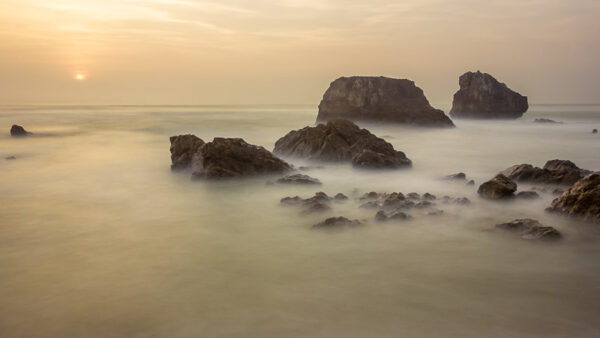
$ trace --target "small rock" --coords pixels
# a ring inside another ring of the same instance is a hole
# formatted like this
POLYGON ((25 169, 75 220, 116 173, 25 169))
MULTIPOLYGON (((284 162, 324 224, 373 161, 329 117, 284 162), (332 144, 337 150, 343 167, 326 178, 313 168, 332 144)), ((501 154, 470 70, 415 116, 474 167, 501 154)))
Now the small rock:
POLYGON ((478 194, 483 198, 496 200, 509 198, 514 196, 514 193, 517 189, 517 184, 507 177, 502 174, 499 174, 491 180, 484 183, 480 186, 478 190, 478 194))
POLYGON ((407 198, 412 199, 420 199, 420 195, 419 194, 415 192, 412 192, 407 194, 407 198))
POLYGON ((331 207, 327 204, 323 202, 315 201, 311 201, 307 203, 304 203, 305 208, 304 213, 309 213, 326 211, 331 209, 331 207))
POLYGON ((443 178, 444 180, 455 181, 462 181, 466 180, 466 174, 462 172, 459 173, 448 175, 443 178))
POLYGON ((434 209, 430 211, 426 214, 429 216, 436 216, 441 215, 445 212, 442 210, 438 209, 434 209))
POLYGON ((495 225, 496 229, 519 233, 523 239, 532 240, 556 240, 562 238, 562 235, 559 231, 552 227, 544 226, 537 220, 527 218, 525 219, 516 219, 510 222, 495 225))
POLYGON ((16 157, 14 156, 9 156, 4 158, 6 159, 4 160, 16 160, 16 157))
POLYGON ((285 176, 281 178, 276 181, 277 183, 286 184, 296 184, 321 185, 321 183, 318 179, 310 177, 311 176, 300 174, 293 174, 291 175, 285 176))
POLYGON ((425 193, 423 196, 423 199, 428 200, 435 200, 436 198, 436 196, 429 193, 425 193))
POLYGON ((414 206, 417 208, 421 208, 419 209, 431 207, 433 204, 432 202, 425 200, 423 201, 421 201, 414 206))
POLYGON ((281 199, 280 202, 281 204, 292 205, 297 205, 303 202, 303 199, 298 196, 293 196, 295 197, 286 197, 281 199))
POLYGON ((518 193, 517 193, 516 197, 524 199, 536 199, 540 197, 538 193, 534 191, 522 191, 518 193))
POLYGON ((334 196, 334 200, 339 201, 343 201, 348 200, 348 197, 345 195, 341 193, 339 193, 334 196))
POLYGON ((475 181, 473 180, 469 180, 466 184, 466 185, 471 186, 475 185, 475 181))
POLYGON ((313 228, 317 229, 318 228, 329 228, 350 227, 354 227, 362 225, 361 221, 355 220, 351 220, 347 218, 343 217, 330 217, 332 218, 328 218, 324 221, 313 225, 313 228))
POLYGON ((25 130, 22 126, 18 125, 12 125, 11 130, 10 128, 10 133, 12 137, 20 137, 32 135, 32 133, 25 130))
POLYGON ((372 209, 379 208, 379 204, 377 202, 373 201, 369 201, 359 206, 359 208, 366 209, 372 209))
POLYGON ((597 134, 598 132, 598 130, 597 129, 593 129, 592 132, 592 134, 597 134))
POLYGON ((387 218, 390 220, 408 220, 413 218, 409 215, 403 212, 396 212, 394 213, 387 218))
POLYGON ((379 222, 382 222, 387 220, 388 218, 384 211, 378 211, 375 216, 375 220, 379 222))

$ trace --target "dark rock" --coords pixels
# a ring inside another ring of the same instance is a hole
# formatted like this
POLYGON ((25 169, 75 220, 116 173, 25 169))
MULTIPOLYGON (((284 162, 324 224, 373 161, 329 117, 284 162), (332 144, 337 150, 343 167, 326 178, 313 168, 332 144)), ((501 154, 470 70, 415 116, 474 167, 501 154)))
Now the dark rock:
POLYGON ((465 184, 470 186, 475 185, 475 181, 474 180, 470 180, 465 184))
POLYGON ((406 79, 397 79, 382 77, 362 77, 357 76, 339 78, 331 83, 324 95, 319 107, 317 121, 326 121, 338 118, 342 118, 354 121, 363 121, 383 123, 395 123, 422 126, 445 127, 454 127, 453 123, 441 110, 433 108, 429 103, 421 89, 415 86, 414 82, 406 79))
POLYGON ((320 201, 312 201, 308 202, 303 202, 304 207, 304 213, 310 213, 326 211, 331 209, 331 208, 326 202, 320 201))
POLYGON ((19 137, 32 135, 32 133, 25 130, 22 126, 18 125, 12 125, 10 132, 11 136, 15 137, 19 137))
POLYGON ((372 201, 370 201, 360 205, 359 208, 366 209, 373 209, 378 208, 380 207, 378 202, 372 201))
POLYGON ((573 187, 564 192, 561 196, 553 200, 551 206, 548 210, 572 216, 582 217, 585 220, 600 222, 600 173, 593 173, 576 182, 573 187))
POLYGON ((435 200, 436 198, 436 196, 429 193, 425 193, 422 197, 424 198, 422 199, 429 200, 435 200))
POLYGON ((292 205, 297 205, 302 203, 303 201, 303 199, 298 196, 293 196, 295 197, 286 197, 281 199, 280 202, 281 204, 292 205))
POLYGON ((462 181, 466 180, 466 174, 461 172, 459 173, 448 175, 443 178, 444 180, 457 181, 462 181))
POLYGON ((546 162, 543 168, 535 167, 529 164, 525 164, 515 165, 502 171, 501 173, 510 178, 518 182, 522 182, 538 184, 548 184, 571 185, 586 175, 590 173, 590 171, 578 168, 573 162, 566 160, 551 160, 546 162))
POLYGON ((313 228, 333 228, 348 227, 352 227, 361 226, 362 224, 361 222, 355 219, 356 220, 351 220, 347 218, 343 217, 330 217, 332 218, 328 218, 324 221, 313 225, 313 228))
POLYGON ((562 234, 554 228, 549 226, 544 226, 536 220, 527 218, 525 219, 517 219, 510 222, 495 225, 497 229, 513 232, 520 234, 521 238, 529 240, 557 240, 562 238, 562 234))
POLYGON ((557 188, 553 190, 552 193, 554 195, 563 195, 561 194, 565 191, 562 189, 557 188))
POLYGON ((334 196, 334 200, 339 201, 344 201, 348 200, 348 197, 345 195, 341 193, 339 193, 334 196))
POLYGON ((281 178, 276 181, 277 183, 288 184, 299 184, 320 185, 321 183, 318 179, 310 177, 311 176, 300 174, 292 174, 294 175, 289 175, 281 178))
POLYGON ((551 120, 552 119, 541 118, 537 118, 532 122, 536 123, 540 123, 555 124, 563 124, 563 122, 551 120))
POLYGON ((403 212, 395 212, 388 217, 389 220, 409 220, 413 218, 409 215, 403 212))
POLYGON ((478 190, 478 194, 482 197, 489 199, 503 199, 513 197, 514 192, 517 190, 517 184, 507 177, 502 174, 499 174, 491 180, 484 183, 480 186, 478 190))
POLYGON ((14 156, 9 156, 4 158, 6 159, 4 160, 16 160, 16 157, 14 156))
POLYGON ((262 147, 246 143, 242 138, 214 138, 212 142, 209 142, 202 146, 195 155, 192 163, 194 170, 193 177, 198 178, 227 178, 260 175, 265 174, 279 174, 291 170, 291 166, 285 162, 278 158, 262 147))
POLYGON ((411 199, 415 200, 420 199, 420 195, 419 194, 415 192, 410 192, 412 193, 408 193, 406 197, 410 199, 411 199))
POLYGON ((370 193, 365 193, 364 195, 360 197, 360 200, 367 200, 378 199, 380 196, 380 194, 376 192, 368 192, 370 193))
POLYGON ((185 169, 191 167, 192 162, 194 155, 205 143, 203 140, 194 135, 188 134, 186 135, 170 136, 170 148, 172 165, 171 166, 171 170, 176 170, 185 169))
POLYGON ((430 207, 435 204, 429 201, 425 200, 423 201, 421 201, 414 206, 417 208, 421 208, 419 209, 426 208, 430 207))
POLYGON ((384 211, 378 211, 375 216, 375 220, 379 222, 387 221, 388 219, 388 218, 384 211))
POLYGON ((503 119, 512 119, 521 117, 528 109, 528 102, 527 97, 515 92, 510 89, 503 83, 499 82, 489 74, 478 72, 468 72, 459 77, 459 83, 460 88, 454 95, 453 103, 450 115, 454 118, 503 119))
POLYGON ((522 192, 517 193, 516 197, 518 198, 525 199, 536 199, 540 197, 538 193, 534 191, 520 191, 522 192))
POLYGON ((360 128, 349 120, 335 119, 329 121, 326 125, 320 124, 314 127, 308 127, 290 132, 275 143, 274 153, 281 156, 302 158, 310 160, 344 162, 351 162, 355 166, 361 168, 388 168, 392 169, 412 166, 411 162, 403 152, 394 150, 393 146, 384 140, 375 136, 365 129, 360 128))
POLYGON ((598 130, 597 129, 593 129, 592 132, 592 134, 597 134, 598 132, 598 130))
POLYGON ((461 197, 463 198, 458 198, 454 199, 454 203, 456 204, 463 205, 467 205, 471 203, 471 201, 466 197, 461 197))

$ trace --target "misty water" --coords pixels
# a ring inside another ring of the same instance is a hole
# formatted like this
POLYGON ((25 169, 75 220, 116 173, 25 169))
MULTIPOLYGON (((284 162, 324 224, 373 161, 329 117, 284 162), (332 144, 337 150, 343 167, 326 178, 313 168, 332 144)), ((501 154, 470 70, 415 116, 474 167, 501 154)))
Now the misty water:
MULTIPOLYGON (((170 172, 169 135, 192 133, 209 142, 215 136, 237 137, 272 150, 275 141, 289 131, 315 123, 315 106, 212 106, 190 107, 134 106, 0 107, 0 337, 427 337, 587 337, 600 336, 600 227, 544 212, 555 196, 544 192, 539 200, 500 203, 478 199, 476 186, 511 165, 525 163, 541 166, 549 159, 569 159, 585 169, 600 170, 600 136, 590 133, 600 126, 600 106, 533 106, 523 118, 514 121, 456 121, 456 129, 417 129, 391 125, 379 126, 361 125, 405 152, 415 165, 408 171, 355 171, 350 164, 331 164, 304 172, 323 181, 322 187, 266 185, 267 178, 213 182, 191 181, 189 172, 170 172), (445 214, 431 217, 413 210, 411 222, 375 223, 373 210, 360 209, 356 197, 368 191, 432 193, 437 196, 469 197, 471 205, 439 205, 445 214), (525 217, 534 218, 561 231, 565 239, 556 243, 539 243, 489 231, 495 224, 525 217), (331 195, 340 192, 352 197, 348 202, 334 204, 331 212, 304 215, 299 208, 279 205, 284 196, 310 197, 319 190, 331 195), (360 219, 366 226, 335 231, 314 230, 310 226, 334 215, 360 219), (475 187, 438 178, 461 171, 477 182, 475 187), (14 139, 7 133, 14 122, 35 133, 33 137, 14 139), (536 116, 560 120, 565 124, 532 124, 536 116)), ((531 187, 519 184, 520 191, 531 187)), ((295 165, 307 164, 291 159, 295 165)))

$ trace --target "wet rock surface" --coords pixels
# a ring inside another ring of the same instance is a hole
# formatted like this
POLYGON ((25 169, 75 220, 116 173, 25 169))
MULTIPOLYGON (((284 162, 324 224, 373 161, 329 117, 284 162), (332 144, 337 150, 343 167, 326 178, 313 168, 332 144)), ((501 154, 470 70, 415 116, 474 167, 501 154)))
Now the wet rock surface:
POLYGON ((543 225, 537 220, 527 218, 525 219, 516 219, 506 223, 498 224, 494 227, 497 229, 518 234, 522 239, 533 240, 554 241, 562 238, 562 235, 559 231, 552 227, 543 225))
POLYGON ((454 95, 452 107, 450 114, 453 118, 499 119, 512 119, 521 117, 528 109, 528 98, 508 88, 505 84, 497 81, 492 75, 478 71, 476 72, 468 72, 459 77, 459 83, 460 88, 454 95))
POLYGON ((20 137, 32 135, 32 133, 25 130, 22 126, 18 125, 12 125, 11 129, 10 130, 10 135, 13 137, 20 137))
POLYGON ((501 199, 505 199, 513 197, 515 192, 517 189, 517 184, 509 178, 502 174, 498 174, 497 176, 481 185, 478 190, 478 194, 482 197, 488 199, 496 200, 501 199))
POLYGON ((590 173, 590 171, 577 167, 572 161, 555 159, 547 161, 543 168, 535 167, 530 164, 521 164, 510 167, 501 172, 504 175, 518 182, 523 182, 537 184, 573 185, 573 184, 586 175, 590 173))
POLYGON ((312 185, 321 185, 321 183, 318 179, 311 177, 307 175, 299 174, 291 174, 293 175, 288 175, 281 178, 276 181, 277 183, 284 184, 291 184, 312 185))
POLYGON ((336 228, 351 227, 355 227, 363 225, 360 221, 355 219, 351 220, 345 217, 339 216, 341 217, 334 217, 328 218, 322 222, 313 225, 312 228, 316 229, 325 228, 336 228))
POLYGON ((342 118, 354 121, 363 121, 383 123, 393 123, 434 127, 454 127, 453 123, 443 111, 432 107, 426 98, 422 90, 412 81, 405 79, 396 79, 384 77, 367 77, 356 76, 352 77, 341 77, 331 83, 319 105, 319 111, 316 122, 326 121, 338 118, 342 118))
POLYGON ((275 143, 274 153, 280 156, 291 157, 320 161, 341 162, 350 162, 357 168, 392 169, 411 167, 411 162, 403 152, 395 150, 391 144, 382 139, 375 136, 365 129, 361 129, 355 124, 348 120, 337 119, 312 127, 308 127, 290 132, 275 143))
POLYGON ((202 140, 194 135, 188 134, 186 135, 170 136, 170 142, 171 162, 172 160, 171 169, 174 170, 180 170, 190 168, 194 154, 206 143, 202 140))
POLYGON ((576 216, 588 221, 600 222, 600 172, 588 175, 574 184, 571 188, 567 190, 559 197, 553 200, 550 207, 546 210, 572 216, 576 216))

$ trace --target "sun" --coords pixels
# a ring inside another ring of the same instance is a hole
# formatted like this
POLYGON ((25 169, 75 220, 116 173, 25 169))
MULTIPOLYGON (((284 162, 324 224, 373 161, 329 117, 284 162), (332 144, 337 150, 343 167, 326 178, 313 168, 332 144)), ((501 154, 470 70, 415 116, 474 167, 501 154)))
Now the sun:
POLYGON ((80 81, 85 79, 85 75, 81 74, 77 74, 75 77, 75 79, 80 81))

